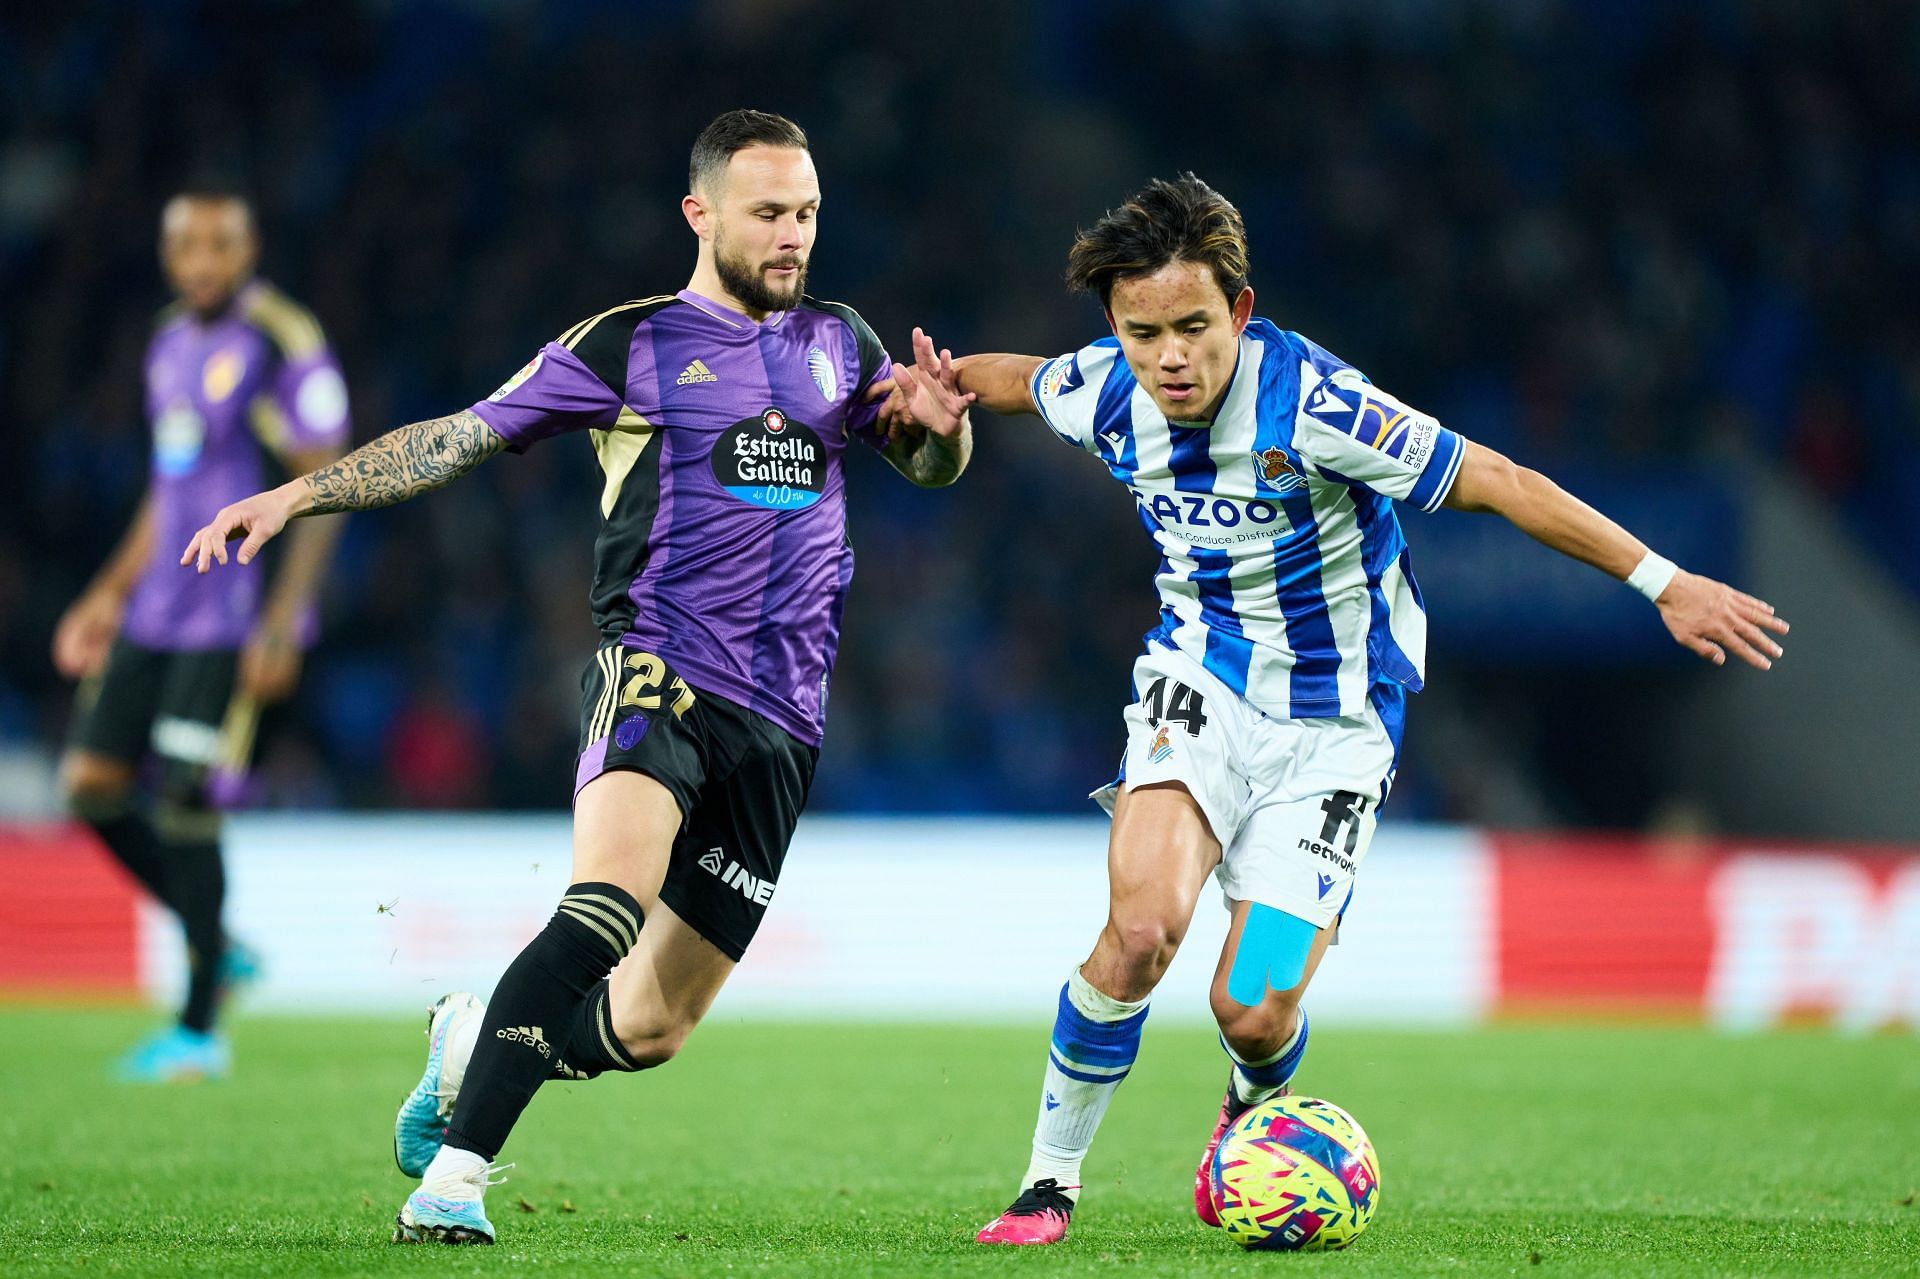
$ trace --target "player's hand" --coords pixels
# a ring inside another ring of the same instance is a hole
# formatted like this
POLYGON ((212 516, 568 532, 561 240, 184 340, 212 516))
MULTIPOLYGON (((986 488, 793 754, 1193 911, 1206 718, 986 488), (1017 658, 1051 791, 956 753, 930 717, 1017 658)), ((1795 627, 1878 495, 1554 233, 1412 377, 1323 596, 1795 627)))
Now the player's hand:
POLYGON ((961 436, 968 424, 968 409, 977 397, 973 392, 960 392, 950 350, 940 349, 937 353, 930 337, 917 326, 913 332, 914 364, 895 366, 895 386, 900 390, 907 413, 917 426, 949 439, 961 436))
POLYGON ((112 590, 95 588, 82 595, 60 618, 54 633, 52 655, 55 667, 64 677, 77 679, 91 675, 102 667, 120 626, 124 610, 124 598, 112 590))
POLYGON ((235 557, 239 564, 249 564, 264 544, 284 528, 290 513, 275 490, 253 496, 221 509, 209 523, 194 534, 180 558, 180 565, 194 564, 198 573, 205 574, 214 560, 223 565, 229 561, 225 543, 236 537, 245 537, 235 557))
POLYGON ((866 402, 883 401, 877 411, 876 421, 880 433, 889 445, 903 437, 915 437, 923 432, 913 417, 906 394, 892 377, 884 380, 877 380, 869 387, 865 397, 866 402))
POLYGON ((1771 663, 1784 652, 1769 632, 1785 636, 1790 625, 1776 614, 1772 605, 1715 580, 1680 570, 1655 602, 1672 636, 1683 646, 1716 665, 1723 665, 1729 653, 1760 669, 1770 669, 1771 663))
POLYGON ((241 651, 238 673, 240 691, 262 705, 276 703, 290 695, 297 683, 302 663, 302 652, 292 627, 268 621, 256 628, 241 651))

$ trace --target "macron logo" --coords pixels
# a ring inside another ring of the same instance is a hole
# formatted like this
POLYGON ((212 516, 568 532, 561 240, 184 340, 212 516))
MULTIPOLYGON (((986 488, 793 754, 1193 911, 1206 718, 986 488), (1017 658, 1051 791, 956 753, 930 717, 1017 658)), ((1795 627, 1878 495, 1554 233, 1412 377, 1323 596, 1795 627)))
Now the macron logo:
POLYGON ((703 383, 714 383, 718 381, 717 376, 699 359, 694 359, 679 375, 675 384, 682 386, 703 383))
POLYGON ((722 883, 733 888, 751 903, 765 905, 770 901, 776 887, 775 881, 754 876, 741 865, 726 858, 722 850, 716 847, 699 857, 699 864, 704 870, 720 879, 722 883))
POLYGON ((1317 877, 1318 881, 1318 897, 1324 899, 1332 888, 1334 884, 1334 877, 1326 873, 1319 873, 1317 877))

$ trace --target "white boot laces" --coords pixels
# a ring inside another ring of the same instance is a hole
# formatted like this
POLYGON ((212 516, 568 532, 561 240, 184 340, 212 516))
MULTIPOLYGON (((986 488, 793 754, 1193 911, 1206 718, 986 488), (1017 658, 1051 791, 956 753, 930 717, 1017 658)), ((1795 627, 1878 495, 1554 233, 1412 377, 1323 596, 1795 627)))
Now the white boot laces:
POLYGON ((503 1173, 517 1165, 511 1164, 486 1163, 463 1173, 445 1175, 422 1187, 430 1193, 452 1199, 482 1199, 487 1188, 503 1184, 507 1179, 503 1173))
POLYGON ((517 1166, 513 1163, 499 1164, 490 1162, 468 1175, 467 1180, 483 1189, 505 1183, 508 1179, 504 1174, 507 1170, 517 1166))

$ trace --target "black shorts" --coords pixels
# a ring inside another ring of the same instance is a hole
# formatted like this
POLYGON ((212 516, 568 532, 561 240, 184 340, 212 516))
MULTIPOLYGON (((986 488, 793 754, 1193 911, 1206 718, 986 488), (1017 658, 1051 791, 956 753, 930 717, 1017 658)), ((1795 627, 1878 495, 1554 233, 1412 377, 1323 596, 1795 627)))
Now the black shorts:
POLYGON ((115 640, 103 669, 80 684, 68 746, 136 765, 150 752, 162 761, 162 788, 182 797, 199 790, 213 765, 244 768, 253 733, 251 709, 235 706, 234 691, 238 657, 236 650, 168 651, 148 649, 121 638, 115 640))
POLYGON ((770 902, 814 774, 819 753, 762 716, 718 696, 692 689, 659 656, 615 643, 604 644, 583 673, 580 748, 574 791, 609 770, 634 770, 656 779, 674 796, 683 816, 660 899, 692 928, 736 962, 745 954, 770 902))

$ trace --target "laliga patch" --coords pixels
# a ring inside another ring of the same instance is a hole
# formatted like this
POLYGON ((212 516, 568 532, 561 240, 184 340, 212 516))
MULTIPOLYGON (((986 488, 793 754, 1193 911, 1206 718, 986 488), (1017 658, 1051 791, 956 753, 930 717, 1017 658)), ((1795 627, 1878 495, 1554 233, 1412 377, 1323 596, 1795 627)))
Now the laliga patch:
POLYGON ((545 359, 543 350, 505 382, 497 390, 487 397, 489 402, 498 402, 505 398, 537 372, 545 359))
POLYGON ((1046 398, 1055 398, 1078 389, 1083 383, 1076 354, 1057 358, 1048 365, 1040 379, 1040 394, 1046 398))
POLYGON ((835 400, 837 392, 837 379, 833 365, 826 352, 818 345, 810 346, 807 356, 808 367, 812 379, 824 398, 830 403, 835 400))
POLYGON ((347 390, 342 376, 330 366, 312 369, 302 380, 295 396, 295 405, 298 416, 308 428, 319 431, 334 431, 345 425, 348 411, 347 390))
POLYGON ((1309 416, 1416 471, 1423 469, 1432 451, 1438 429, 1437 421, 1408 407, 1365 382, 1357 370, 1341 369, 1322 381, 1307 395, 1303 408, 1309 416))
POLYGON ((759 416, 738 422, 721 434, 710 456, 713 473, 719 484, 735 498, 766 509, 787 510, 808 507, 820 499, 825 480, 826 448, 814 429, 786 415, 781 409, 770 407, 759 416))

